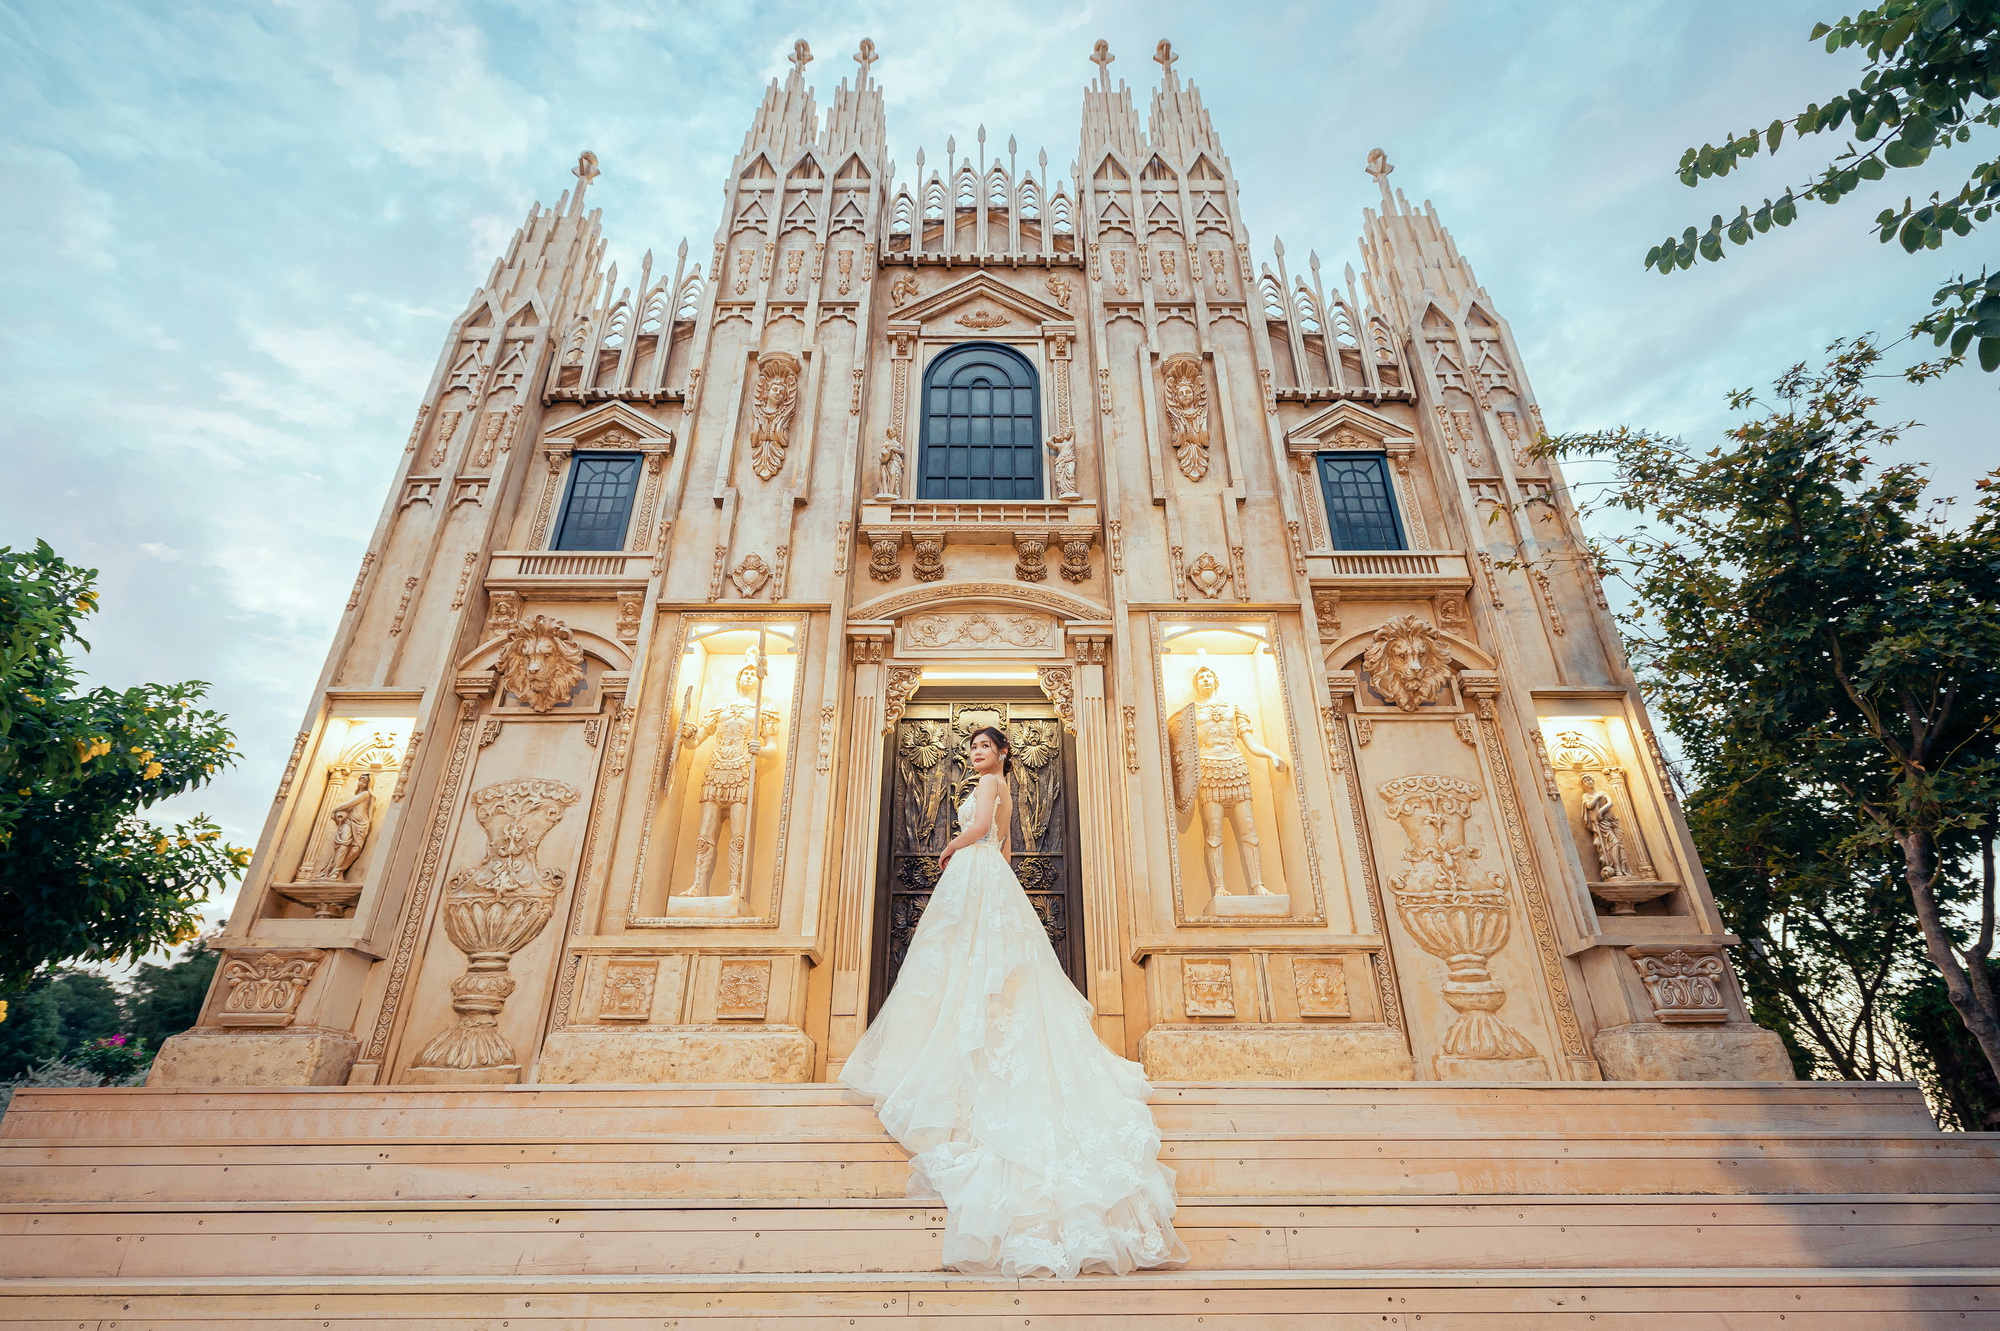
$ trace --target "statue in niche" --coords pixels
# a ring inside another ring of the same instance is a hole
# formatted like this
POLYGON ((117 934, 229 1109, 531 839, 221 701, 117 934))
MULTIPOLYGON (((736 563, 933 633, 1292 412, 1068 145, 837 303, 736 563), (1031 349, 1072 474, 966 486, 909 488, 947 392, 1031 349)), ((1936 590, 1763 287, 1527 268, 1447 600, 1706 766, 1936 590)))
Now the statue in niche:
POLYGON ((327 842, 319 863, 311 872, 308 881, 326 883, 343 881, 347 872, 363 850, 372 825, 375 798, 370 773, 364 772, 357 776, 354 793, 329 811, 326 820, 329 831, 327 842))
POLYGON ((1057 499, 1074 500, 1081 498, 1076 482, 1077 468, 1075 433, 1072 427, 1052 436, 1045 445, 1052 458, 1051 476, 1057 499))
POLYGON ((1225 816, 1234 827, 1244 878, 1252 896, 1274 896, 1263 881, 1259 835, 1251 802, 1252 794, 1244 749, 1268 761, 1276 773, 1286 770, 1285 761, 1256 738, 1252 716, 1217 695, 1221 681, 1214 670, 1204 665, 1194 674, 1195 699, 1169 719, 1177 814, 1184 816, 1198 805, 1203 827, 1206 869, 1213 896, 1231 896, 1224 877, 1222 845, 1225 816))
POLYGON ((886 432, 885 439, 878 456, 878 500, 897 500, 903 496, 906 456, 898 428, 890 425, 886 432))
POLYGON ((694 871, 690 885, 678 895, 689 897, 709 897, 719 839, 725 821, 728 826, 729 865, 726 896, 743 896, 744 849, 748 832, 750 791, 766 740, 775 734, 780 720, 777 712, 760 706, 758 694, 765 667, 754 647, 735 678, 736 699, 708 712, 700 723, 683 722, 682 739, 691 746, 715 739, 700 791, 700 810, 694 871))
POLYGON ((1585 827, 1596 849, 1601 879, 1608 882, 1632 877, 1625 835, 1614 801, 1609 792, 1599 789, 1592 774, 1586 772, 1581 775, 1581 807, 1585 827))

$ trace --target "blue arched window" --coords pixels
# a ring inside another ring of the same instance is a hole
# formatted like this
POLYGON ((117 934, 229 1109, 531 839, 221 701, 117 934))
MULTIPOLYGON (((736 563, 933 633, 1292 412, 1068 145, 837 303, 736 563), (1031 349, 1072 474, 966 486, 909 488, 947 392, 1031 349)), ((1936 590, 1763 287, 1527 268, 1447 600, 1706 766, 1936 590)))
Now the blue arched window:
POLYGON ((1039 425, 1039 392, 1036 372, 1025 356, 996 344, 973 343, 956 346, 937 356, 925 373, 918 498, 954 500, 1037 500, 1043 498, 1042 449, 1039 425))

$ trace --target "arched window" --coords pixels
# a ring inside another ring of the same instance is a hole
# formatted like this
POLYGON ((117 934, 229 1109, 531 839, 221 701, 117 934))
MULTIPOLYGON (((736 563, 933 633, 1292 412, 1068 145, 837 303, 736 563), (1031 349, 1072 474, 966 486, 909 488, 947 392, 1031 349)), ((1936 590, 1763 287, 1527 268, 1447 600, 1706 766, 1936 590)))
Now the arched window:
POLYGON ((1024 356, 1006 347, 982 342, 956 346, 939 355, 925 372, 919 498, 953 500, 1038 500, 1044 497, 1037 374, 1024 356))

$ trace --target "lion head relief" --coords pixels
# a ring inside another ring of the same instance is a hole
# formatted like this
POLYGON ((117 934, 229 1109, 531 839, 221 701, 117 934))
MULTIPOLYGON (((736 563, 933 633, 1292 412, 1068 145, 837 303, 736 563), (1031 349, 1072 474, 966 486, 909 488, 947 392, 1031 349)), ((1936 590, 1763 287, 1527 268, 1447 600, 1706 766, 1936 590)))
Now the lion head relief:
POLYGON ((510 629, 497 667, 502 689, 538 712, 546 712, 569 700, 584 675, 583 651, 563 622, 539 614, 531 619, 517 621, 510 629))
POLYGON ((1372 688, 1401 711, 1412 712, 1431 701, 1451 677, 1451 663, 1441 635, 1433 625, 1416 615, 1399 615, 1379 626, 1362 659, 1372 688))

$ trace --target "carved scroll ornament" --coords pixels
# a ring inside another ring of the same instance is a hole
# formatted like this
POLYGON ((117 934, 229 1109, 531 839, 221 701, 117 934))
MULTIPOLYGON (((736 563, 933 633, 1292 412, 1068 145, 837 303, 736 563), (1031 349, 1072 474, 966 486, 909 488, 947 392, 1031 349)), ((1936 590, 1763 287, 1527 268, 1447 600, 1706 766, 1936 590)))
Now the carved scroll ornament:
POLYGON ((762 480, 772 480, 783 467, 789 445, 791 424, 797 408, 801 367, 797 358, 785 353, 773 353, 758 360, 758 379, 753 402, 753 423, 751 437, 753 470, 762 480))
POLYGON ((536 855, 541 843, 581 795, 575 787, 551 779, 523 778, 486 787, 472 794, 473 812, 488 840, 485 855, 478 863, 451 876, 441 910, 448 938, 468 959, 468 969, 450 985, 456 1021, 427 1045, 413 1066, 457 1071, 513 1067, 516 1058, 496 1021, 516 983, 509 971, 511 957, 537 937, 549 921, 566 880, 563 870, 540 867, 536 855))
POLYGON ((1483 794, 1476 785, 1451 776, 1423 774, 1393 779, 1376 788, 1389 816, 1403 826, 1407 841, 1402 870, 1389 880, 1403 924, 1421 948, 1447 963, 1448 977, 1440 992, 1458 1016, 1439 1044, 1442 1057, 1470 1060, 1517 1060, 1537 1057, 1532 1044, 1496 1015, 1507 995, 1488 967, 1490 960, 1506 944, 1510 930, 1510 904, 1502 874, 1477 870, 1478 849, 1466 844, 1463 831, 1473 803, 1483 794))

